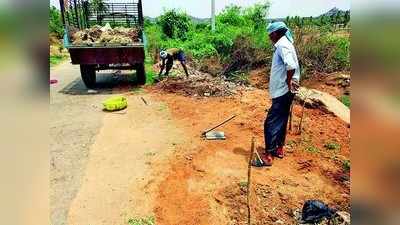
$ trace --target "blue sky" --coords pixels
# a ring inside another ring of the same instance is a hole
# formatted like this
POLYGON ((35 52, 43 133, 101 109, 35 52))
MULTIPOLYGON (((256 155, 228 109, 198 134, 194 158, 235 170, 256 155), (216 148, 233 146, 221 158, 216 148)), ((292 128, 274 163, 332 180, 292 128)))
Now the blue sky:
MULTIPOLYGON (((317 16, 329 10, 334 7, 337 7, 341 9, 350 9, 350 0, 271 0, 271 6, 268 18, 276 18, 290 16, 317 16)), ((210 17, 211 0, 143 0, 143 7, 145 16, 155 17, 159 15, 163 12, 163 9, 168 9, 175 8, 184 10, 189 14, 196 17, 203 18, 210 17)), ((259 0, 216 0, 216 9, 217 13, 223 10, 228 5, 233 4, 247 7, 261 1, 259 0)), ((50 4, 58 6, 58 0, 50 0, 50 4)), ((120 2, 122 0, 114 0, 120 2)))

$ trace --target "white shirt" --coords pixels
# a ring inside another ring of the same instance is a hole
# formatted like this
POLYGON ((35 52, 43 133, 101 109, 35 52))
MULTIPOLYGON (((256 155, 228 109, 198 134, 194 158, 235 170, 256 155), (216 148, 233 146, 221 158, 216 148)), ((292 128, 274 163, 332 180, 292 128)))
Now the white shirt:
POLYGON ((271 98, 276 98, 285 95, 289 90, 288 86, 286 82, 287 78, 287 71, 291 70, 295 70, 295 72, 292 79, 299 81, 300 79, 300 69, 296 51, 293 44, 288 40, 286 36, 282 36, 275 44, 275 50, 273 56, 271 70, 269 86, 269 90, 271 98))

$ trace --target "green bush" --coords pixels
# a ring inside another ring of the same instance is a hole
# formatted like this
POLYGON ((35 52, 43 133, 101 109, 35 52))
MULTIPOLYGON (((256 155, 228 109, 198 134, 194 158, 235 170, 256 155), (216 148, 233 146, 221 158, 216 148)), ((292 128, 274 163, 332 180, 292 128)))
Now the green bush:
POLYGON ((190 17, 185 13, 174 10, 175 9, 167 11, 165 13, 158 18, 158 23, 160 26, 163 33, 169 38, 178 38, 182 40, 186 40, 187 36, 186 37, 187 32, 191 29, 192 25, 192 23, 190 17))
POLYGON ((51 55, 49 58, 50 66, 54 66, 59 64, 65 60, 66 58, 65 56, 59 55, 51 55))
POLYGON ((342 37, 334 35, 331 33, 324 33, 317 27, 307 27, 309 28, 296 29, 294 30, 295 36, 295 46, 298 52, 298 56, 303 70, 306 75, 315 72, 319 72, 330 73, 338 71, 348 71, 350 68, 350 41, 348 37, 342 37))
POLYGON ((209 39, 210 44, 213 46, 218 53, 224 55, 228 55, 231 51, 233 44, 233 40, 223 33, 215 33, 211 35, 209 39))
POLYGON ((231 5, 227 7, 216 17, 217 24, 220 26, 230 25, 231 26, 244 26, 246 23, 245 17, 241 16, 242 12, 242 8, 238 6, 232 5, 231 5))
MULTIPOLYGON (((156 56, 160 50, 174 47, 183 49, 190 59, 196 62, 212 61, 220 64, 221 71, 213 74, 221 74, 228 75, 237 72, 241 74, 253 68, 270 64, 273 52, 273 46, 267 35, 266 28, 267 23, 265 19, 269 8, 268 2, 245 8, 232 5, 226 8, 216 16, 216 33, 211 32, 211 27, 209 23, 194 23, 187 14, 174 10, 168 10, 157 19, 157 23, 145 22, 145 30, 148 41, 147 50, 151 55, 156 56), (206 60, 211 58, 219 60, 206 60)), ((315 19, 290 18, 290 24, 295 36, 295 43, 304 76, 317 72, 329 73, 339 71, 348 71, 350 67, 350 42, 349 37, 337 35, 331 32, 334 27, 323 17, 321 25, 317 25, 322 19, 315 19)))
POLYGON ((335 64, 334 66, 336 71, 341 70, 339 69, 348 70, 350 69, 350 41, 348 37, 343 37, 335 35, 329 34, 331 35, 327 35, 326 39, 322 41, 326 41, 327 45, 332 46, 334 50, 333 51, 333 60, 335 64))

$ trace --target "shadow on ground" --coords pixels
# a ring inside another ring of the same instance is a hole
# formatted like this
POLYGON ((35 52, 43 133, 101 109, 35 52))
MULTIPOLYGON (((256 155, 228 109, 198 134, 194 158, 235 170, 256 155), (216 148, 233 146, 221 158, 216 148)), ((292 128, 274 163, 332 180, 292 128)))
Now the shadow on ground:
POLYGON ((137 79, 135 74, 130 73, 126 72, 121 74, 119 73, 113 73, 107 72, 109 73, 97 73, 96 78, 96 87, 92 89, 88 89, 84 84, 80 77, 76 79, 69 84, 60 91, 60 93, 71 95, 90 95, 103 94, 101 95, 108 94, 116 94, 125 93, 136 89, 142 87, 137 84, 137 79))

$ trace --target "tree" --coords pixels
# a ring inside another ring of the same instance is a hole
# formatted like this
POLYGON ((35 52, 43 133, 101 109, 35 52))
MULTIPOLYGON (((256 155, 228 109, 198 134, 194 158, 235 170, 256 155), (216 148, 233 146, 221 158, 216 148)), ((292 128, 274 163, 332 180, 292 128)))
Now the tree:
POLYGON ((265 2, 256 4, 252 7, 247 8, 244 13, 246 18, 247 19, 253 22, 255 29, 261 29, 265 28, 267 24, 266 23, 267 14, 270 7, 270 5, 269 1, 265 1, 265 2))
POLYGON ((159 24, 162 30, 162 31, 167 37, 172 38, 178 38, 182 40, 186 40, 187 36, 187 33, 190 29, 192 24, 191 22, 191 18, 185 13, 176 11, 175 9, 167 11, 162 15, 160 16, 157 23, 159 24))
POLYGON ((246 22, 245 18, 243 18, 242 13, 242 9, 240 6, 230 5, 231 6, 227 6, 217 17, 217 24, 222 24, 234 26, 241 26, 247 23, 246 22))
POLYGON ((63 37, 64 33, 63 25, 62 23, 61 14, 59 10, 53 6, 50 7, 49 18, 49 32, 54 34, 59 38, 61 39, 63 37))
POLYGON ((350 21, 350 11, 346 11, 344 17, 344 23, 346 27, 350 21))

